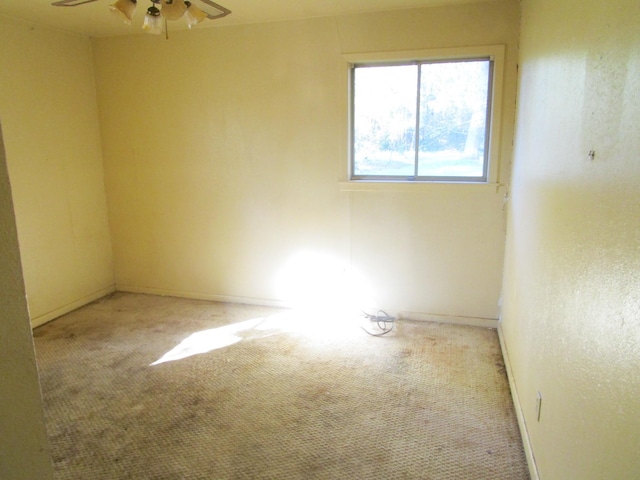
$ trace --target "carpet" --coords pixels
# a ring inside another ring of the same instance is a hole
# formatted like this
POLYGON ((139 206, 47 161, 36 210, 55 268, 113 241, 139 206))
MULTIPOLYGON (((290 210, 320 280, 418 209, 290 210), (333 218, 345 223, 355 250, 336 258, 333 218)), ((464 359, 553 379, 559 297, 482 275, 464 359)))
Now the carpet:
POLYGON ((425 322, 398 321, 390 334, 374 338, 361 328, 376 328, 363 318, 341 318, 328 312, 297 313, 280 309, 117 292, 33 330, 50 445, 57 480, 160 479, 503 479, 516 480, 529 478, 496 330, 425 322))

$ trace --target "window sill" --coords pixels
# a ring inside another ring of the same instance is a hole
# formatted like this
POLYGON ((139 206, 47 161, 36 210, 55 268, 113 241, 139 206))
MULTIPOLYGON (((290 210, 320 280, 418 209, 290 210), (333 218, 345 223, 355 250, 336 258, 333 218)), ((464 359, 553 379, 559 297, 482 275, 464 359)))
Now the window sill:
POLYGON ((341 192, 380 192, 384 191, 389 192, 421 192, 432 191, 435 189, 458 188, 463 188, 467 190, 492 191, 496 193, 500 193, 506 190, 505 185, 497 183, 455 182, 434 182, 394 181, 383 181, 356 180, 352 181, 339 181, 339 188, 341 192))

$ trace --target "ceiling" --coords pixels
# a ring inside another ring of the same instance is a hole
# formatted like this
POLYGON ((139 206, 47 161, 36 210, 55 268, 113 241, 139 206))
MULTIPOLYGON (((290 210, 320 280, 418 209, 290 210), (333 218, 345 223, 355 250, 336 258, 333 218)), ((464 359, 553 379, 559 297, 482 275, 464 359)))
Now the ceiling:
MULTIPOLYGON (((222 19, 206 21, 195 28, 204 28, 213 26, 232 25, 345 14, 461 3, 468 3, 482 0, 214 0, 218 3, 231 10, 232 14, 222 19)), ((128 26, 113 17, 107 7, 116 0, 99 0, 92 3, 71 7, 51 7, 51 0, 0 0, 0 14, 30 22, 37 25, 46 26, 87 36, 96 37, 123 35, 142 32, 140 28, 147 7, 151 5, 150 0, 138 0, 138 6, 132 26, 128 26)), ((170 28, 177 29, 186 28, 185 21, 170 22, 170 28)))

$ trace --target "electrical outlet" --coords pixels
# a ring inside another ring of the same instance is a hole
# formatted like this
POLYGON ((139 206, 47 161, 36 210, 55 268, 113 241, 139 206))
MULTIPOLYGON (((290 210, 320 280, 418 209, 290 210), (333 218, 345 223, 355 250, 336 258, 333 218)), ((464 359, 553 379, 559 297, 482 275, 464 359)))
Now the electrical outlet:
POLYGON ((542 396, 540 391, 538 391, 537 394, 535 407, 536 411, 536 418, 538 422, 540 421, 541 411, 542 400, 542 396))

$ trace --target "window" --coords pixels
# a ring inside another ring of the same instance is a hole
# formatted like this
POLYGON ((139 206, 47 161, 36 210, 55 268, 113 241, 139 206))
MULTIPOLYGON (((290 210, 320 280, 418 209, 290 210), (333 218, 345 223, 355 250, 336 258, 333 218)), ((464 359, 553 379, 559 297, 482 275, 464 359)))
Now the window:
POLYGON ((351 63, 351 133, 350 180, 360 180, 446 182, 488 182, 491 162, 491 122, 494 62, 491 56, 384 63, 351 63))

